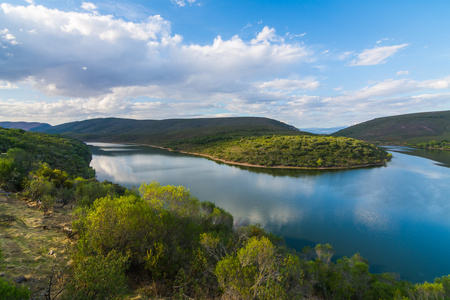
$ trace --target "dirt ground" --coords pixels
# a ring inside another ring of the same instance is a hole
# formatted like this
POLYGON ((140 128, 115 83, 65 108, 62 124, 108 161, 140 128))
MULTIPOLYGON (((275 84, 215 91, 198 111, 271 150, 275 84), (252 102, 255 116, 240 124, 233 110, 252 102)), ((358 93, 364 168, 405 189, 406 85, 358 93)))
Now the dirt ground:
POLYGON ((21 276, 25 277, 25 281, 16 284, 28 286, 32 292, 32 299, 45 299, 52 275, 52 298, 58 291, 67 268, 70 263, 70 248, 74 246, 74 241, 69 238, 68 230, 70 230, 71 222, 70 208, 60 208, 48 213, 44 213, 35 202, 31 202, 17 197, 13 194, 9 194, 0 190, 0 244, 5 258, 4 263, 0 268, 0 277, 12 281, 21 276))

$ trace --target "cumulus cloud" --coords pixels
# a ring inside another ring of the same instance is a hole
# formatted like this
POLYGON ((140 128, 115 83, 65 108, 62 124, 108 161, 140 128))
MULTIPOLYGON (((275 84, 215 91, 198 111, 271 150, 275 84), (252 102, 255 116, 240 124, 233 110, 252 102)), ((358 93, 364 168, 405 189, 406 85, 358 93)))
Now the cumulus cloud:
POLYGON ((357 59, 353 60, 349 65, 355 66, 359 66, 376 65, 381 64, 386 62, 386 59, 393 55, 401 49, 409 45, 405 43, 405 44, 390 46, 377 47, 370 49, 365 49, 364 51, 357 55, 357 59))
MULTIPOLYGON (((73 97, 90 97, 109 93, 114 87, 156 85, 170 93, 175 86, 180 93, 189 93, 194 86, 204 90, 216 88, 228 90, 242 86, 243 81, 254 81, 261 77, 284 72, 309 59, 311 52, 303 45, 286 43, 272 28, 266 27, 251 41, 245 41, 237 35, 226 41, 218 35, 212 43, 204 45, 184 44, 181 36, 171 33, 170 23, 159 15, 151 16, 141 22, 129 22, 107 15, 73 12, 65 12, 40 6, 15 6, 3 3, 0 7, 0 27, 3 23, 11 28, 23 28, 12 33, 22 42, 20 49, 4 61, 4 66, 0 71, 0 79, 12 81, 25 80, 32 83, 35 88, 49 95, 73 97)), ((90 3, 83 3, 85 9, 95 9, 90 3)))
MULTIPOLYGON (((328 83, 321 82, 325 77, 309 76, 318 73, 314 59, 319 56, 303 43, 292 42, 291 34, 279 35, 274 28, 266 26, 247 40, 238 35, 228 38, 217 36, 211 41, 200 44, 184 42, 183 37, 172 32, 170 22, 157 14, 137 22, 126 21, 117 17, 98 13, 94 4, 84 1, 81 12, 66 12, 38 5, 16 6, 4 3, 0 5, 0 87, 2 94, 0 101, 0 119, 37 120, 54 124, 97 117, 124 117, 142 119, 159 119, 179 117, 228 116, 250 115, 271 117, 297 126, 312 127, 341 126, 385 115, 387 110, 392 114, 443 108, 448 110, 449 78, 420 81, 404 78, 391 79, 370 83, 359 89, 347 91, 342 87, 322 93, 328 83), (16 84, 34 88, 32 99, 20 99, 16 84), (314 73, 301 74, 307 68, 314 73)), ((365 50, 358 55, 352 52, 345 53, 337 59, 348 60, 354 57, 353 65, 366 65, 382 63, 407 44, 365 50)), ((188 5, 197 2, 184 0, 177 5, 188 5)), ((404 70, 396 75, 408 75, 404 70)))

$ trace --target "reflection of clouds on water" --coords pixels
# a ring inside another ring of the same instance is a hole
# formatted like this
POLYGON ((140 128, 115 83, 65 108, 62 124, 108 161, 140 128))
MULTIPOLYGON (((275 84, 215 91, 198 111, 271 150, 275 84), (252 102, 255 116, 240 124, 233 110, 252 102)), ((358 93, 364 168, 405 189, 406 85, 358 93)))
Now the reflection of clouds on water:
POLYGON ((249 221, 250 224, 258 224, 264 227, 270 224, 275 224, 279 227, 293 222, 300 222, 303 217, 303 212, 295 207, 283 204, 279 206, 274 205, 268 210, 266 206, 263 211, 262 209, 256 207, 247 212, 246 217, 242 216, 240 217, 249 221))
POLYGON ((128 163, 127 159, 119 157, 95 156, 91 163, 91 167, 95 169, 97 174, 101 174, 102 178, 114 182, 126 183, 131 184, 135 183, 137 179, 133 174, 132 167, 128 163))
POLYGON ((450 180, 450 176, 447 174, 443 172, 434 171, 434 172, 421 168, 413 167, 409 167, 408 170, 422 175, 428 178, 433 179, 440 179, 449 178, 450 180))
POLYGON ((356 208, 354 211, 354 220, 357 225, 363 225, 367 227, 371 231, 377 232, 382 231, 392 231, 393 227, 387 216, 374 210, 372 210, 361 208, 356 208))
POLYGON ((112 147, 111 145, 113 144, 105 143, 87 143, 87 145, 98 147, 101 151, 115 152, 128 151, 134 151, 136 147, 135 145, 115 144, 112 147))

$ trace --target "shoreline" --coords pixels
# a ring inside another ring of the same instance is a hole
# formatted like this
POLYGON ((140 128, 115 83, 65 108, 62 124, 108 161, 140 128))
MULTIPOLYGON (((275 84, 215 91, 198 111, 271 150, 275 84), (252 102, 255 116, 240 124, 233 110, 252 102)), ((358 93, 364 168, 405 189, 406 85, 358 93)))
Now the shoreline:
POLYGON ((230 165, 240 166, 253 168, 270 169, 280 169, 303 170, 344 170, 364 168, 385 166, 387 162, 383 163, 373 164, 355 165, 353 166, 331 167, 305 167, 285 166, 279 165, 281 166, 271 166, 255 165, 247 163, 242 163, 231 161, 229 161, 215 157, 206 154, 176 150, 160 146, 152 145, 148 144, 126 143, 122 144, 136 145, 147 146, 164 150, 185 154, 207 158, 212 160, 216 162, 221 162, 230 165))

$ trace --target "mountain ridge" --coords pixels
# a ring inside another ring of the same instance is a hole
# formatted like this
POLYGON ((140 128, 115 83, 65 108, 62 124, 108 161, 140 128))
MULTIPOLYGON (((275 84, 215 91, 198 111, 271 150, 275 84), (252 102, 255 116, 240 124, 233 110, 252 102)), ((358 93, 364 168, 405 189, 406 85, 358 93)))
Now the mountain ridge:
POLYGON ((337 136, 350 137, 378 144, 415 144, 423 142, 428 142, 432 140, 441 141, 450 140, 450 111, 425 112, 392 116, 378 118, 354 125, 331 134, 337 136))
POLYGON ((167 142, 181 139, 203 137, 203 136, 232 135, 248 136, 270 134, 307 134, 292 126, 287 124, 273 119, 257 117, 229 117, 227 118, 208 118, 186 119, 146 120, 141 120, 117 118, 100 118, 62 124, 50 128, 45 131, 47 133, 65 134, 86 141, 113 142, 125 142, 149 144, 161 145, 167 142))

